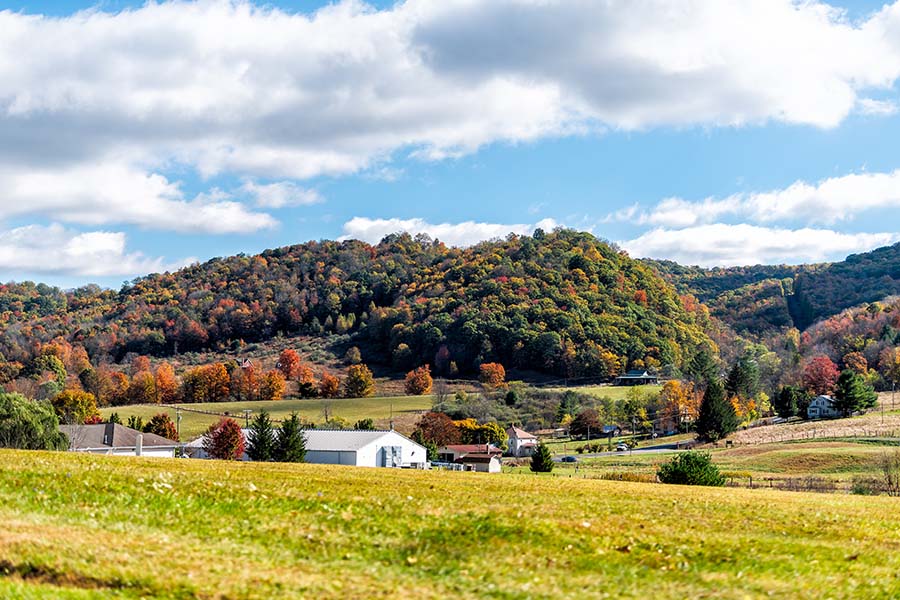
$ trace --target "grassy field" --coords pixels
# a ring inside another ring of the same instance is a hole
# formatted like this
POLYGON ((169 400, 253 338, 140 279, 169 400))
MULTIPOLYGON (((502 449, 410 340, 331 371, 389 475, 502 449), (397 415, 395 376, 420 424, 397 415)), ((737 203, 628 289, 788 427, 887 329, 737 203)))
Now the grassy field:
MULTIPOLYGON (((798 485, 811 478, 821 483, 833 484, 835 491, 849 491, 854 478, 877 478, 880 473, 880 460, 884 453, 897 449, 891 440, 860 440, 844 440, 776 443, 711 450, 713 461, 735 485, 776 486, 794 482, 798 485)), ((599 478, 622 477, 637 479, 654 480, 658 467, 672 458, 672 453, 648 454, 632 454, 625 452, 610 456, 591 458, 579 457, 577 476, 584 478, 599 478)), ((575 475, 575 464, 562 463, 554 471, 555 476, 570 477, 575 475)), ((521 468, 507 469, 514 472, 521 468)))
MULTIPOLYGON (((332 415, 346 419, 352 424, 361 419, 373 418, 379 426, 387 427, 393 410, 395 425, 399 431, 411 430, 421 411, 429 410, 432 405, 432 396, 400 396, 376 398, 320 400, 321 399, 290 399, 272 402, 231 402, 182 405, 187 409, 231 414, 243 422, 243 409, 251 409, 254 416, 261 410, 267 410, 273 419, 283 419, 296 411, 301 417, 316 422, 323 422, 323 409, 328 406, 332 415)), ((181 432, 182 440, 189 440, 201 436, 209 426, 221 417, 186 411, 182 413, 181 432)), ((175 409, 151 405, 136 405, 106 408, 100 411, 105 418, 115 411, 124 423, 130 415, 140 416, 146 421, 155 414, 166 412, 175 421, 175 409)))
POLYGON ((553 391, 563 392, 569 390, 597 397, 606 397, 615 400, 621 400, 625 398, 629 390, 634 389, 649 393, 657 393, 662 390, 662 385, 624 386, 597 385, 593 386, 584 386, 565 388, 547 388, 553 391))
POLYGON ((612 597, 703 598, 742 597, 823 598, 894 597, 900 593, 900 533, 892 516, 898 505, 895 499, 721 488, 713 489, 515 475, 374 470, 303 465, 246 464, 1 451, 0 468, 0 597, 7 598, 556 598, 612 597))

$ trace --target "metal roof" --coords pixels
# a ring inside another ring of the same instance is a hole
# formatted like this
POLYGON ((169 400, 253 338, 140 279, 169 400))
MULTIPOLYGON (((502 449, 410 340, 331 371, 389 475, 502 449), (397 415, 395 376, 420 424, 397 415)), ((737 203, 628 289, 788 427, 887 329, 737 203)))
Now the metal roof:
MULTIPOLYGON (((356 451, 389 435, 396 435, 411 443, 415 443, 395 431, 383 430, 378 431, 360 430, 323 430, 312 429, 304 430, 307 451, 356 451)), ((187 444, 187 448, 202 448, 203 436, 187 444)), ((245 439, 248 439, 249 429, 241 429, 245 439)))

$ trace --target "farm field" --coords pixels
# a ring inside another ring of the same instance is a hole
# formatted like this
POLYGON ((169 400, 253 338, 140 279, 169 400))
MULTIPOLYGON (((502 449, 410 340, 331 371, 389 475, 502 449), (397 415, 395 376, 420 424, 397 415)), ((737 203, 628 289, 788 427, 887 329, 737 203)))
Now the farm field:
MULTIPOLYGON (((253 411, 251 418, 261 410, 267 410, 274 420, 286 419, 295 410, 303 418, 316 422, 323 422, 323 410, 327 405, 333 417, 342 417, 352 424, 361 419, 373 418, 378 426, 388 427, 393 406, 395 426, 400 431, 411 431, 421 411, 429 410, 432 405, 432 396, 398 396, 394 397, 384 397, 324 400, 320 399, 288 399, 271 402, 234 402, 183 404, 181 431, 182 440, 190 440, 203 434, 210 425, 218 420, 219 416, 190 412, 195 410, 229 414, 243 422, 243 410, 248 409, 253 411)), ((152 416, 161 412, 167 413, 175 421, 176 409, 155 405, 134 405, 104 408, 100 411, 104 418, 115 412, 124 423, 131 416, 140 416, 146 421, 152 416)))
MULTIPOLYGON (((851 439, 845 440, 772 443, 723 449, 711 449, 713 461, 733 484, 763 486, 784 484, 790 481, 801 482, 810 478, 823 482, 833 483, 835 491, 848 491, 855 477, 876 478, 880 472, 879 461, 885 452, 893 452, 900 440, 851 439)), ((653 481, 659 466, 671 459, 673 453, 647 454, 630 454, 626 452, 612 456, 589 458, 579 457, 577 476, 584 478, 616 478, 653 481)), ((559 463, 554 470, 554 475, 564 477, 576 476, 575 464, 559 463)), ((510 468, 511 473, 528 469, 510 468)))
POLYGON ((892 597, 900 593, 900 533, 892 516, 896 499, 723 488, 714 489, 536 476, 354 469, 319 466, 104 457, 74 454, 1 451, 0 460, 0 597, 11 598, 508 598, 659 597, 756 597, 809 598, 892 597), (816 515, 814 520, 797 519, 797 515, 816 515))

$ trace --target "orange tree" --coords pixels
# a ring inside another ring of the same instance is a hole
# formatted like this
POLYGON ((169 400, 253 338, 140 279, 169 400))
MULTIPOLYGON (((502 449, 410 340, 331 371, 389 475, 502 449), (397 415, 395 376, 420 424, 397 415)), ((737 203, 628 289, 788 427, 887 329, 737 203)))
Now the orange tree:
POLYGON ((423 365, 407 373, 405 381, 405 390, 407 394, 414 395, 423 395, 428 394, 432 391, 433 380, 430 371, 429 365, 423 365))

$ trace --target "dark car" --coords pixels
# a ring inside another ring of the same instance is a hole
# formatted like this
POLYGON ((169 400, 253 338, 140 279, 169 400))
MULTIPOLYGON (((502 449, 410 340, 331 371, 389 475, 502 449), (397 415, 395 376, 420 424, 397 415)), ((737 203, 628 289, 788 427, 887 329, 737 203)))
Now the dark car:
POLYGON ((571 463, 578 462, 577 458, 573 456, 566 456, 561 459, 561 462, 571 463))

